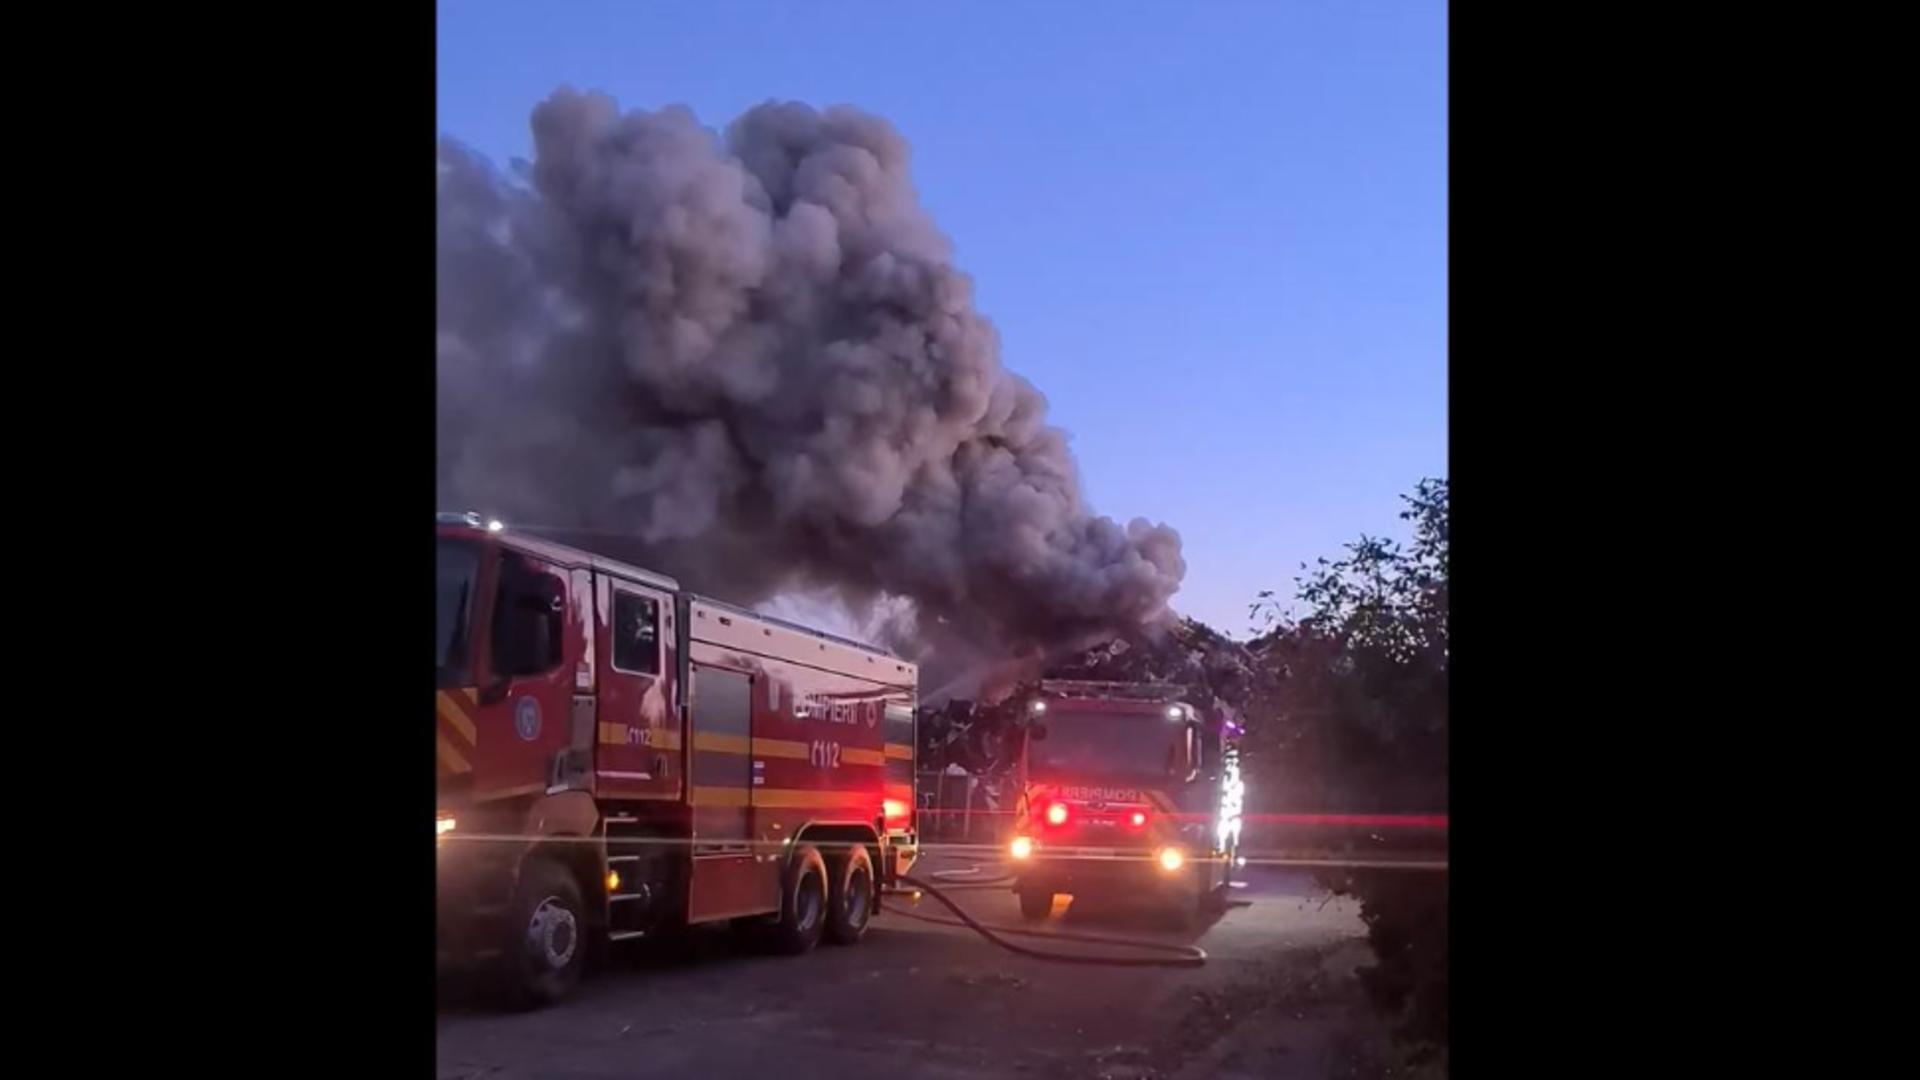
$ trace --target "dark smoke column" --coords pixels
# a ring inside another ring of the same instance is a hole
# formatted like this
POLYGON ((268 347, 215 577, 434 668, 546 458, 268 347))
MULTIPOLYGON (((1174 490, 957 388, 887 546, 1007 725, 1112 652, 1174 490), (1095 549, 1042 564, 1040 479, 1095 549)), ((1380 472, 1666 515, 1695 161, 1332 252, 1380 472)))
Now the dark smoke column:
POLYGON ((684 109, 621 113, 610 98, 561 90, 533 111, 536 158, 515 183, 452 142, 439 151, 439 493, 443 503, 633 539, 627 550, 707 591, 750 603, 788 586, 833 587, 857 606, 883 593, 913 600, 920 643, 1000 657, 1161 618, 1185 571, 1176 531, 1138 519, 1124 526, 1088 511, 1062 431, 1045 423, 1045 398, 1000 365, 994 328, 973 308, 970 280, 952 266, 950 245, 919 206, 909 179, 907 145, 886 121, 849 109, 770 103, 744 114, 718 138, 684 109))

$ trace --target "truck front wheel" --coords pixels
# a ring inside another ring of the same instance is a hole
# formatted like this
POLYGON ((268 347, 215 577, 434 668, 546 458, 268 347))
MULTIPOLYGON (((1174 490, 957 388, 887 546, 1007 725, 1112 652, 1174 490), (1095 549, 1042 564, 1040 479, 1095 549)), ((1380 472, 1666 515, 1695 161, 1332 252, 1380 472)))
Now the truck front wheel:
POLYGON ((543 1007, 564 998, 578 982, 587 956, 586 923, 578 884, 566 869, 545 858, 533 858, 523 868, 515 894, 507 944, 503 958, 508 994, 513 1003, 522 1007, 543 1007))

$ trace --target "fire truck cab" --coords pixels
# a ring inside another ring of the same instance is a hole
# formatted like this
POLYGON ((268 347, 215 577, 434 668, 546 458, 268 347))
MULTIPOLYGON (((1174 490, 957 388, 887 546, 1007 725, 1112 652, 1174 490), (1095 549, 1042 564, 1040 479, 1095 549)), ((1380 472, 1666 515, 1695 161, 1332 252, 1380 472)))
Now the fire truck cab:
POLYGON ((436 708, 438 923, 443 960, 488 968, 525 1004, 551 1003, 573 987, 589 954, 612 942, 654 936, 685 925, 730 921, 752 924, 780 951, 804 952, 822 939, 852 945, 917 852, 913 784, 916 666, 875 647, 690 594, 668 577, 459 513, 438 518, 436 552, 436 708))
POLYGON ((1184 923, 1196 921, 1230 881, 1238 853, 1243 795, 1235 726, 1182 700, 1183 687, 1152 684, 1045 681, 1031 694, 1017 696, 1009 705, 1022 710, 1026 734, 1018 762, 1019 796, 1009 854, 1023 915, 1032 921, 1047 917, 1057 894, 1123 893, 1155 899, 1184 923))

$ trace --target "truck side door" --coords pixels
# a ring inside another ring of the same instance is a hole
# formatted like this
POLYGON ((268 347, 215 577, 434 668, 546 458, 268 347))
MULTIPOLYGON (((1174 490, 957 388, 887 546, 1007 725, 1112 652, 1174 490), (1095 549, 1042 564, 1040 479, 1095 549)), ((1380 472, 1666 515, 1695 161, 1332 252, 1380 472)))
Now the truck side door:
POLYGON ((606 644, 599 651, 595 770, 596 791, 605 798, 678 799, 682 785, 680 721, 673 681, 677 661, 673 598, 661 590, 602 573, 596 576, 597 637, 606 644))
POLYGON ((555 756, 569 746, 575 670, 587 659, 587 620, 590 598, 576 587, 566 569, 525 553, 502 549, 492 605, 485 679, 471 717, 477 733, 474 796, 483 800, 545 791, 550 783, 555 756))

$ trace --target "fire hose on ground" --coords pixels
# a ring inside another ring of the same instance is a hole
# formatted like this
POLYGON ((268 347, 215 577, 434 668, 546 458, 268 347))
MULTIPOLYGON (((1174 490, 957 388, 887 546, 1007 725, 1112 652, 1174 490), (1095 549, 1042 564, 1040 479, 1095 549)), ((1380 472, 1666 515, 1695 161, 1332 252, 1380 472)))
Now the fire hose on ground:
MULTIPOLYGON (((933 896, 959 918, 950 920, 893 908, 889 912, 921 921, 970 929, 994 944, 1015 954, 1052 962, 1112 967, 1196 968, 1206 965, 1208 954, 1196 945, 1179 945, 1147 940, 986 925, 970 915, 939 887, 909 875, 902 875, 900 880, 933 896), (1003 935, 1035 938, 1170 954, 1165 956, 1121 956, 1055 952, 1032 948, 1007 940, 1003 935)), ((954 889, 999 887, 1009 884, 1014 878, 1005 872, 996 877, 981 877, 980 866, 965 870, 940 871, 932 875, 954 889)))

